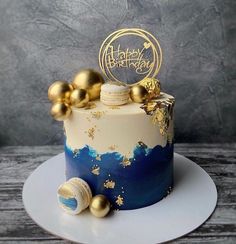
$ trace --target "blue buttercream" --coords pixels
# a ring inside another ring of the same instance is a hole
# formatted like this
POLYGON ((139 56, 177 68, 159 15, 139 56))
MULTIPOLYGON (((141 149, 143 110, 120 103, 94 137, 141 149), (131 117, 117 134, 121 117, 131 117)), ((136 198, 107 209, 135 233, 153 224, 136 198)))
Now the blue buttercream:
POLYGON ((108 152, 100 155, 96 150, 87 145, 75 153, 65 144, 66 166, 66 175, 67 179, 74 177, 80 177, 88 182, 94 195, 99 194, 105 194, 115 208, 120 209, 134 209, 147 206, 157 202, 167 195, 167 193, 173 184, 173 144, 169 144, 167 143, 165 147, 157 146, 153 148, 149 148, 138 144, 134 149, 132 158, 128 158, 131 164, 125 167, 122 164, 124 156, 117 152, 108 152), (107 188, 103 186, 107 179, 115 183, 114 188, 107 188), (91 169, 96 165, 99 169, 99 175, 93 174, 91 169), (98 153, 101 160, 96 159, 98 153), (117 201, 118 196, 120 196, 121 201, 117 201))
POLYGON ((61 196, 59 196, 59 201, 68 208, 72 209, 70 210, 75 210, 77 207, 77 200, 74 198, 65 198, 61 196))

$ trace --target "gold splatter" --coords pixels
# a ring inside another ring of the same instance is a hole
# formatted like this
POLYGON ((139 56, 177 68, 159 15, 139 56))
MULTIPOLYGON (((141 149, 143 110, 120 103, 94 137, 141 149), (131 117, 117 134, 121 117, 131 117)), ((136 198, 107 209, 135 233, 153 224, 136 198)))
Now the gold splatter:
POLYGON ((91 119, 88 117, 85 118, 89 121, 87 122, 91 122, 91 119))
POLYGON ((119 146, 115 145, 112 145, 108 147, 108 149, 113 151, 119 146))
POLYGON ((119 194, 116 200, 116 204, 119 206, 122 206, 124 203, 124 198, 120 195, 119 194))
POLYGON ((105 111, 94 111, 96 112, 91 112, 92 118, 99 119, 105 114, 105 111))
POLYGON ((111 180, 106 180, 104 184, 104 187, 107 188, 113 189, 115 186, 115 182, 111 180))
POLYGON ((97 155, 96 158, 97 161, 101 161, 101 156, 99 155, 97 155))
POLYGON ((92 168, 91 172, 95 175, 99 175, 100 173, 100 167, 98 165, 94 165, 92 168))
POLYGON ((86 110, 87 110, 91 109, 96 108, 96 104, 94 102, 90 102, 83 108, 86 110))
POLYGON ((115 109, 120 109, 120 107, 116 105, 112 105, 114 106, 109 106, 109 108, 114 110, 115 109))
POLYGON ((131 161, 125 156, 124 156, 122 161, 121 164, 122 164, 124 168, 131 165, 131 161))
POLYGON ((92 126, 92 128, 88 129, 89 130, 84 132, 87 133, 89 138, 91 138, 93 141, 94 138, 95 130, 92 126))

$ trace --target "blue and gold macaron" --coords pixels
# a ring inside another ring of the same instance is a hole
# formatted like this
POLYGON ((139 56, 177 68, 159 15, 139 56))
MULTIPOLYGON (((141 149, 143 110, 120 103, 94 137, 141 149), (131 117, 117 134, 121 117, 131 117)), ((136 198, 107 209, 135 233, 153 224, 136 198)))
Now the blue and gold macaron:
POLYGON ((57 193, 58 202, 60 207, 65 211, 70 214, 74 215, 78 214, 88 207, 92 198, 92 193, 90 188, 88 184, 83 179, 79 178, 71 178, 71 179, 64 183, 59 186, 57 193))

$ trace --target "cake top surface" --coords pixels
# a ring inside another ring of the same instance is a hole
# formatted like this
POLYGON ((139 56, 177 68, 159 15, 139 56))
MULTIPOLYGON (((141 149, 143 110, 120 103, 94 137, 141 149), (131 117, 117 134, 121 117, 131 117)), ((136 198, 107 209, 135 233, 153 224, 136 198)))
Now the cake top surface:
MULTIPOLYGON (((118 106, 110 106, 104 105, 100 100, 96 100, 92 102, 86 107, 84 108, 80 108, 72 107, 72 111, 78 113, 87 114, 85 113, 89 114, 92 112, 106 112, 106 114, 124 115, 129 114, 142 114, 146 112, 140 107, 144 104, 140 103, 135 103, 131 101, 128 103, 124 105, 118 106)), ((169 99, 174 99, 174 97, 173 96, 163 92, 161 92, 160 96, 156 99, 154 100, 157 101, 161 101, 159 102, 166 101, 169 99)))

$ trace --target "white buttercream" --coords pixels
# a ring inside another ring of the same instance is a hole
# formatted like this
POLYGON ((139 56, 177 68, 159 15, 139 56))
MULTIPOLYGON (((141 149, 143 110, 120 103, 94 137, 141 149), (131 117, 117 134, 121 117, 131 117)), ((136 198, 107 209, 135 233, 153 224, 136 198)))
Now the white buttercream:
MULTIPOLYGON (((167 142, 166 136, 161 136, 158 124, 153 124, 151 120, 151 116, 147 115, 144 110, 140 108, 141 104, 131 102, 123 106, 120 106, 119 109, 113 109, 105 105, 99 101, 95 101, 96 107, 88 110, 82 109, 72 108, 72 115, 64 123, 65 130, 67 138, 67 145, 73 149, 78 149, 82 148, 86 145, 93 147, 99 153, 104 153, 111 151, 111 147, 114 146, 116 151, 117 151, 124 155, 131 156, 134 148, 137 142, 141 141, 151 148, 155 147, 157 145, 165 146, 167 142), (89 131, 94 130, 94 138, 89 137, 89 131)), ((159 100, 165 100, 173 97, 163 92, 159 100)), ((170 120, 169 133, 173 133, 173 120, 170 120)))

